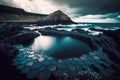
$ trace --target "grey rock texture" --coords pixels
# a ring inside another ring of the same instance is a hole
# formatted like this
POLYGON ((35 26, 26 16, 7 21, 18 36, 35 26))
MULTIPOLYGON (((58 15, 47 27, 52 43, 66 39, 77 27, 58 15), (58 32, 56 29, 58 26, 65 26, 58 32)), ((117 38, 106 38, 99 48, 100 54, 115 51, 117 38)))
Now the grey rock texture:
POLYGON ((57 11, 56 11, 53 13, 52 13, 45 17, 41 20, 39 21, 40 23, 53 24, 70 24, 75 23, 69 18, 71 17, 69 17, 61 11, 59 10, 57 11))

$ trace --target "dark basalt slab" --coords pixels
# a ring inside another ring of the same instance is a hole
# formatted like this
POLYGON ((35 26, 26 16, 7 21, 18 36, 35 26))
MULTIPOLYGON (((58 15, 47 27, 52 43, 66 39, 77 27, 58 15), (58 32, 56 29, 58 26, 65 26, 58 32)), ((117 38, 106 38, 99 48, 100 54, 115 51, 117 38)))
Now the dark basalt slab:
POLYGON ((10 38, 12 42, 12 43, 17 44, 24 44, 29 42, 33 40, 35 39, 33 38, 37 38, 35 37, 39 36, 39 34, 35 32, 24 32, 26 33, 22 32, 24 33, 20 33, 10 38))
POLYGON ((105 31, 103 31, 104 34, 109 36, 112 37, 112 38, 117 45, 117 48, 120 52, 120 29, 113 31, 109 30, 105 31))

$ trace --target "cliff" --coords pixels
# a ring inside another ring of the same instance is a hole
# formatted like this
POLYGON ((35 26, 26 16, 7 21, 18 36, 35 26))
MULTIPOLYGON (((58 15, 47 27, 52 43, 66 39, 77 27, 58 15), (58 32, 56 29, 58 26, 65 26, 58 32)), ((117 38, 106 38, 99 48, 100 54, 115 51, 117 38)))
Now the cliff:
POLYGON ((22 9, 12 7, 0 5, 0 22, 35 22, 42 19, 44 17, 48 15, 40 14, 26 12, 22 9))
POLYGON ((71 17, 69 17, 61 11, 59 10, 52 13, 48 15, 42 14, 38 14, 34 13, 26 12, 22 9, 11 7, 0 5, 0 22, 37 22, 39 26, 40 25, 45 25, 60 24, 70 24, 75 23, 69 18, 71 17))

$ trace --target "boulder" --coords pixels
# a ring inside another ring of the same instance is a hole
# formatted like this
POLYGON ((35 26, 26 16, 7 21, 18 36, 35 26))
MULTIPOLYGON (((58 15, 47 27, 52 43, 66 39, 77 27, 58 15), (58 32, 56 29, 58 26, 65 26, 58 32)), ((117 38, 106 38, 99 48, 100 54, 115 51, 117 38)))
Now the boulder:
POLYGON ((0 34, 1 34, 8 38, 17 34, 21 31, 25 29, 21 26, 13 23, 5 23, 7 24, 1 27, 0 28, 0 34))
POLYGON ((15 44, 26 44, 34 40, 34 37, 35 39, 38 35, 39 37, 39 34, 35 32, 22 32, 24 33, 20 33, 12 37, 11 38, 12 43, 15 44))

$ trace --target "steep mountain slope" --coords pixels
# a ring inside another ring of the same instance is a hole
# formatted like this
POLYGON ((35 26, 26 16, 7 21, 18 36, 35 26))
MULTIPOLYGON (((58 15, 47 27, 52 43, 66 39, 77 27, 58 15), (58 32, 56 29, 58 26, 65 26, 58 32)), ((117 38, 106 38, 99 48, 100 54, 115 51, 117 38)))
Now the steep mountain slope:
POLYGON ((71 17, 69 17, 61 11, 59 10, 52 13, 48 15, 43 14, 39 14, 26 12, 22 9, 12 7, 4 6, 0 5, 0 22, 37 22, 39 26, 40 25, 45 25, 60 24, 70 24, 75 23, 69 18, 71 17))
POLYGON ((11 22, 15 21, 16 22, 34 22, 40 20, 44 17, 48 15, 40 14, 38 14, 26 12, 22 9, 11 7, 0 5, 0 22, 11 22))
POLYGON ((56 11, 50 14, 46 17, 45 17, 41 20, 38 22, 42 22, 48 24, 67 24, 74 23, 70 18, 70 17, 63 13, 63 12, 59 10, 57 11, 56 11))

